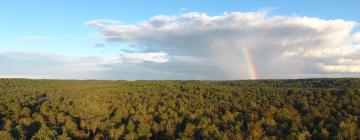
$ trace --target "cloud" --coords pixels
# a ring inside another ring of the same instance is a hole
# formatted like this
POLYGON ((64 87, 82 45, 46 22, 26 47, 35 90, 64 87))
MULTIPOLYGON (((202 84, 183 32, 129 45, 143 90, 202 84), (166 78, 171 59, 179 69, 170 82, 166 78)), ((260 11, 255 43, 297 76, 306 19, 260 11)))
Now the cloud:
POLYGON ((0 65, 7 66, 0 69, 0 78, 27 78, 46 79, 50 78, 71 79, 111 79, 115 80, 124 79, 128 80, 151 79, 210 79, 203 75, 212 71, 204 72, 209 67, 199 67, 195 65, 193 66, 183 62, 179 62, 175 59, 169 57, 165 52, 119 52, 118 54, 105 56, 79 56, 58 54, 41 52, 36 52, 4 51, 0 53, 0 65))
POLYGON ((360 32, 355 33, 352 37, 353 41, 357 43, 360 43, 360 32))
POLYGON ((328 72, 341 72, 350 73, 348 72, 353 73, 359 73, 360 71, 360 65, 333 65, 321 64, 320 66, 323 71, 328 72))
POLYGON ((122 56, 124 59, 129 61, 133 63, 141 63, 145 61, 159 63, 164 63, 169 61, 167 54, 163 52, 149 52, 147 53, 124 53, 122 56))
POLYGON ((333 72, 350 73, 360 73, 360 59, 343 58, 339 58, 332 64, 325 64, 321 63, 320 66, 321 69, 326 72, 333 72))
POLYGON ((204 61, 203 59, 190 56, 173 56, 172 58, 174 61, 186 63, 194 63, 199 65, 203 63, 204 63, 205 59, 204 61))
MULTIPOLYGON (((119 43, 130 43, 149 46, 167 53, 170 57, 177 56, 183 56, 205 60, 207 64, 222 70, 225 75, 224 79, 245 79, 250 78, 249 63, 255 64, 258 76, 276 78, 271 75, 314 75, 329 74, 329 72, 349 73, 360 72, 358 69, 360 57, 359 33, 352 34, 353 29, 359 24, 356 22, 339 19, 329 20, 313 17, 299 16, 269 16, 266 11, 260 11, 258 12, 237 12, 225 13, 221 15, 211 16, 204 13, 193 12, 176 15, 162 15, 151 17, 150 19, 133 24, 129 24, 119 21, 104 19, 99 19, 86 22, 87 25, 95 27, 99 30, 102 39, 108 42, 119 43), (253 62, 249 62, 243 53, 245 48, 251 52, 253 62), (347 62, 346 66, 337 61, 339 58, 355 60, 347 62)), ((191 60, 181 58, 178 60, 191 60)))

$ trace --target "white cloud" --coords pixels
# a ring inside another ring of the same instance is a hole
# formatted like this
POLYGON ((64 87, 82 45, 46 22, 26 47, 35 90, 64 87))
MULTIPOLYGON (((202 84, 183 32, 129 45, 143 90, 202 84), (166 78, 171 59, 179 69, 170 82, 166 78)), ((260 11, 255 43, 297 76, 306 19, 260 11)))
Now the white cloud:
POLYGON ((145 61, 159 63, 164 63, 169 61, 167 54, 163 52, 148 52, 146 53, 126 53, 122 54, 122 57, 126 60, 133 63, 141 63, 145 61))
MULTIPOLYGON (((101 56, 79 56, 58 54, 41 52, 31 52, 9 51, 2 51, 0 54, 0 65, 7 66, 0 69, 0 78, 24 78, 47 79, 51 78, 70 79, 126 79, 130 80, 143 79, 156 79, 160 77, 168 77, 165 79, 184 79, 184 77, 189 77, 187 79, 195 74, 186 75, 176 70, 179 70, 179 65, 170 66, 165 63, 170 61, 166 53, 162 52, 147 52, 139 53, 123 52, 115 55, 101 56), (168 67, 177 67, 175 71, 168 68, 168 67)), ((169 64, 173 65, 173 63, 169 64)))
POLYGON ((332 64, 324 64, 322 63, 319 65, 321 69, 325 72, 332 72, 349 73, 360 73, 360 59, 344 58, 339 58, 332 64))
POLYGON ((328 72, 337 72, 352 73, 359 73, 360 71, 360 65, 331 65, 321 64, 320 66, 323 71, 328 72))
POLYGON ((354 41, 355 42, 360 43, 360 32, 355 33, 352 37, 352 38, 354 41))
POLYGON ((351 59, 357 62, 360 58, 359 41, 359 33, 351 35, 353 28, 357 26, 357 22, 339 19, 331 20, 327 20, 314 17, 296 16, 268 16, 266 12, 261 11, 259 12, 233 12, 215 16, 210 16, 204 13, 186 13, 179 15, 161 15, 152 17, 148 20, 133 24, 127 24, 119 21, 109 20, 95 20, 87 22, 86 24, 97 28, 100 32, 103 39, 109 42, 130 43, 145 45, 155 49, 163 51, 171 56, 186 56, 190 58, 198 58, 206 61, 208 65, 212 65, 222 70, 226 76, 224 79, 250 78, 249 63, 244 56, 243 49, 246 48, 250 50, 256 70, 260 77, 268 77, 275 74, 289 75, 294 74, 302 75, 317 73, 338 72, 346 73, 349 72, 357 72, 358 63, 349 62, 346 67, 335 61, 340 58, 351 59))
POLYGON ((341 58, 337 60, 339 64, 353 65, 352 64, 360 65, 360 60, 358 59, 356 59, 358 60, 348 59, 341 58))

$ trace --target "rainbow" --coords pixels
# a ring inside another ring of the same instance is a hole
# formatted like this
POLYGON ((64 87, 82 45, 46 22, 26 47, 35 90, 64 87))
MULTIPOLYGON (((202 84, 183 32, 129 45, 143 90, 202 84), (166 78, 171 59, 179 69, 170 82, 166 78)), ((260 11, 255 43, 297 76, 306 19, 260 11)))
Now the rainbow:
POLYGON ((243 50, 244 55, 246 59, 247 63, 248 70, 250 74, 250 78, 253 79, 257 79, 256 67, 255 66, 253 60, 253 58, 250 51, 249 50, 249 49, 244 47, 243 50))

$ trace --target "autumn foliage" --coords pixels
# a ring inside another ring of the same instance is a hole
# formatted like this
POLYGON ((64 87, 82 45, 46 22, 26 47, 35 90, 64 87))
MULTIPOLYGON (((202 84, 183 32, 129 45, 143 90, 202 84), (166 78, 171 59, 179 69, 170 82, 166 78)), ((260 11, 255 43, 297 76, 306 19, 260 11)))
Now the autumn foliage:
POLYGON ((221 81, 104 81, 90 80, 86 81, 68 80, 37 80, 15 79, 0 79, 0 139, 32 139, 36 140, 55 139, 63 140, 68 139, 103 139, 107 140, 128 139, 226 139, 232 140, 239 139, 360 139, 360 79, 324 79, 290 80, 221 81))

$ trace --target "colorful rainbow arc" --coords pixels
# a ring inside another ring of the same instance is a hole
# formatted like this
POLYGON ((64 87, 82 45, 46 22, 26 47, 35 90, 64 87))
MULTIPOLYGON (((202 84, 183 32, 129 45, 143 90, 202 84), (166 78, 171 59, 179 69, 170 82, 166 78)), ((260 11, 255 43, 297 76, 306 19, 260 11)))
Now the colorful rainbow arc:
POLYGON ((258 78, 257 76, 255 64, 254 64, 252 55, 251 54, 251 53, 248 48, 243 48, 243 51, 244 55, 246 58, 248 70, 250 74, 250 78, 252 79, 256 79, 258 78))

